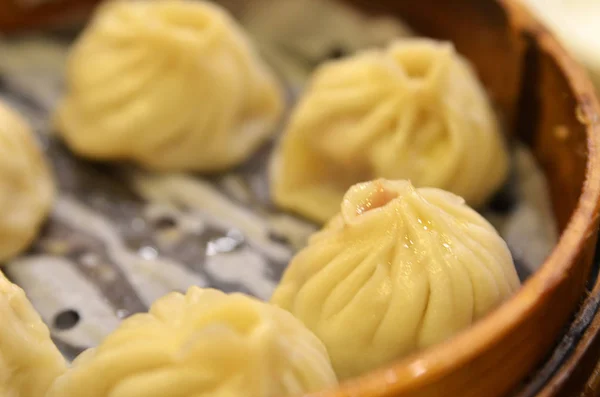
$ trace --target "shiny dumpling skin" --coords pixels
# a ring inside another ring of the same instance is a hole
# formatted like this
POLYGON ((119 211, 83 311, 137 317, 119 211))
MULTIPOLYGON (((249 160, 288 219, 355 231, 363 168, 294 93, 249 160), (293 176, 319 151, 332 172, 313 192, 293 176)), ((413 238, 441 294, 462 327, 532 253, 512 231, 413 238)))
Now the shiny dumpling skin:
POLYGON ((348 58, 327 63, 317 70, 294 112, 272 161, 272 197, 278 205, 323 224, 336 213, 345 191, 353 184, 381 177, 389 179, 407 179, 419 187, 437 187, 460 195, 472 206, 480 206, 497 190, 506 178, 509 160, 496 117, 484 90, 471 67, 455 50, 450 43, 418 38, 397 40, 385 50, 369 50, 348 58))
POLYGON ((48 165, 30 126, 15 110, 0 101, 0 264, 5 262, 27 248, 37 235, 50 210, 54 196, 54 182, 48 165))
POLYGON ((340 211, 323 229, 312 236, 307 247, 298 253, 290 264, 272 298, 273 303, 289 311, 317 335, 327 348, 337 375, 341 379, 355 376, 413 352, 445 340, 483 316, 502 302, 518 289, 520 283, 507 245, 487 221, 464 203, 460 197, 436 188, 415 188, 407 181, 378 180, 355 185, 346 193, 340 211))
POLYGON ((260 59, 236 22, 220 7, 205 1, 178 0, 150 1, 113 1, 101 6, 90 24, 70 51, 66 74, 66 94, 56 111, 55 120, 58 132, 72 150, 83 156, 101 160, 129 160, 153 170, 192 170, 206 172, 221 170, 241 163, 272 135, 283 109, 283 96, 277 81, 260 59))
POLYGON ((283 397, 322 389, 337 383, 325 348, 317 338, 289 313, 276 307, 241 294, 228 295, 216 290, 193 287, 186 294, 172 293, 158 300, 147 314, 138 314, 128 319, 96 349, 88 350, 75 360, 73 368, 55 382, 47 397, 197 397, 227 396, 232 397, 283 397))
POLYGON ((65 360, 51 340, 49 331, 27 298, 23 290, 6 279, 0 271, 0 397, 44 397, 47 390, 56 377, 62 374, 67 368, 65 360))

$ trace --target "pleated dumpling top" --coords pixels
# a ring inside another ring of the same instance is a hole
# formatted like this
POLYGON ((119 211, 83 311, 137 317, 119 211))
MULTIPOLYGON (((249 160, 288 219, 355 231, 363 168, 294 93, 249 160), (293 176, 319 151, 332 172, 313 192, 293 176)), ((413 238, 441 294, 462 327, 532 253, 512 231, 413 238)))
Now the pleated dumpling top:
POLYGON ((0 397, 45 397, 47 390, 56 377, 62 374, 67 369, 65 360, 50 338, 50 332, 27 298, 23 290, 6 279, 0 271, 0 397))
POLYGON ((274 128, 283 109, 283 96, 277 81, 255 52, 245 34, 229 14, 217 5, 207 1, 177 0, 151 1, 111 1, 102 6, 70 52, 66 75, 66 95, 56 113, 57 129, 69 147, 80 155, 101 160, 131 160, 147 168, 158 170, 192 170, 206 172, 221 170, 241 163, 274 133, 274 128))
MULTIPOLYGON (((0 264, 4 263, 27 248, 37 235, 50 210, 53 202, 55 186, 51 171, 29 123, 20 114, 0 101, 0 264)), ((0 327, 2 321, 0 317, 0 327)))
POLYGON ((334 217, 323 229, 312 236, 307 247, 292 260, 272 298, 273 303, 291 312, 321 339, 327 348, 337 375, 341 379, 357 375, 415 351, 445 340, 483 316, 502 302, 518 289, 520 283, 507 245, 490 224, 456 195, 434 188, 415 188, 407 181, 376 180, 353 186, 346 194, 341 205, 341 213, 334 217))
POLYGON ((293 114, 272 163, 272 194, 276 204, 323 224, 336 213, 345 191, 353 184, 381 177, 389 179, 408 179, 418 187, 435 187, 450 191, 462 197, 472 206, 481 206, 501 186, 507 174, 508 156, 494 111, 481 83, 467 61, 457 53, 451 43, 417 38, 399 40, 384 50, 369 50, 345 59, 329 62, 318 69, 293 114))
POLYGON ((228 295, 216 290, 193 287, 186 294, 172 293, 157 301, 148 313, 135 315, 127 320, 97 348, 86 352, 75 361, 72 369, 57 380, 47 397, 279 397, 293 396, 333 386, 337 383, 325 348, 316 337, 289 313, 279 308, 241 294, 228 295))

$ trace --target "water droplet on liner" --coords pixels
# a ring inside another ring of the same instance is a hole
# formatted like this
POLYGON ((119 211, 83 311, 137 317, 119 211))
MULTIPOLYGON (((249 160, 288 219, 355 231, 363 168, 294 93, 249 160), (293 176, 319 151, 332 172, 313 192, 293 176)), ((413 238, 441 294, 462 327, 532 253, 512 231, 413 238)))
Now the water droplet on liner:
POLYGON ((208 242, 206 250, 206 254, 210 256, 215 255, 221 253, 226 253, 234 251, 242 245, 244 241, 244 236, 239 230, 235 229, 230 229, 225 237, 218 238, 208 242))
POLYGON ((158 251, 154 248, 150 246, 143 246, 145 247, 141 247, 138 251, 138 253, 143 259, 148 260, 156 259, 158 256, 158 251))

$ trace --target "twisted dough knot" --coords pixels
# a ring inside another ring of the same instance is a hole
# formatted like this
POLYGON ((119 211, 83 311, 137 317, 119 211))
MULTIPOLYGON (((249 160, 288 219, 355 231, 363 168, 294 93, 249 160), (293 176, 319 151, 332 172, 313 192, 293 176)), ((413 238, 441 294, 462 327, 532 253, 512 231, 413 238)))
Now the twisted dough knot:
POLYGON ((244 396, 255 397, 275 397, 299 394, 320 389, 337 383, 322 343, 297 320, 285 311, 240 294, 227 295, 217 290, 204 290, 194 287, 185 296, 174 292, 156 302, 148 314, 138 314, 124 321, 120 328, 107 338, 98 348, 88 351, 75 361, 73 369, 57 380, 47 397, 133 397, 137 396, 152 397, 244 396))

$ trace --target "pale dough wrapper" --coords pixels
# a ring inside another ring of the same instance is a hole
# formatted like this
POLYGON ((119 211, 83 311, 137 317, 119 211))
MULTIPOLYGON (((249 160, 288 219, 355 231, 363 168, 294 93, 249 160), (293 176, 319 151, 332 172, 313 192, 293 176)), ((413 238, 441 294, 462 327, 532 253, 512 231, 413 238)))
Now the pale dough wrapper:
POLYGON ((44 397, 51 383, 66 370, 66 362, 52 341, 48 329, 28 300, 23 290, 6 279, 0 271, 0 397, 44 397))
POLYGON ((507 245, 487 221, 464 203, 460 197, 436 188, 415 188, 407 181, 376 180, 353 186, 344 197, 340 213, 310 239, 308 246, 293 259, 272 298, 273 303, 289 311, 317 335, 327 348, 337 375, 341 379, 357 375, 415 351, 445 340, 483 316, 498 305, 519 288, 520 283, 507 245))
POLYGON ((46 397, 210 397, 214 396, 241 397, 281 397, 319 390, 337 384, 325 347, 302 323, 284 310, 241 294, 228 295, 216 290, 193 287, 186 294, 172 293, 156 302, 148 314, 138 314, 128 319, 97 348, 86 352, 75 361, 72 369, 57 380, 46 397))
POLYGON ((276 204, 324 224, 335 213, 345 192, 352 184, 380 177, 391 179, 408 179, 417 186, 442 188, 461 196, 472 206, 480 206, 499 188, 507 175, 509 160, 496 117, 484 90, 470 66, 454 49, 451 44, 427 39, 405 39, 394 42, 387 50, 370 50, 346 59, 325 64, 317 70, 293 114, 272 163, 272 193, 276 204))
POLYGON ((157 170, 192 170, 206 172, 221 170, 241 163, 272 135, 283 110, 283 96, 276 80, 254 51, 241 29, 229 15, 218 6, 208 2, 179 0, 151 1, 112 1, 100 7, 93 20, 70 52, 66 73, 67 93, 56 113, 57 129, 71 149, 82 156, 103 160, 131 160, 147 168, 157 170))
POLYGON ((42 224, 45 220, 50 210, 54 195, 54 183, 47 163, 30 126, 18 113, 0 101, 0 264, 18 254, 29 246, 36 236, 42 224))

